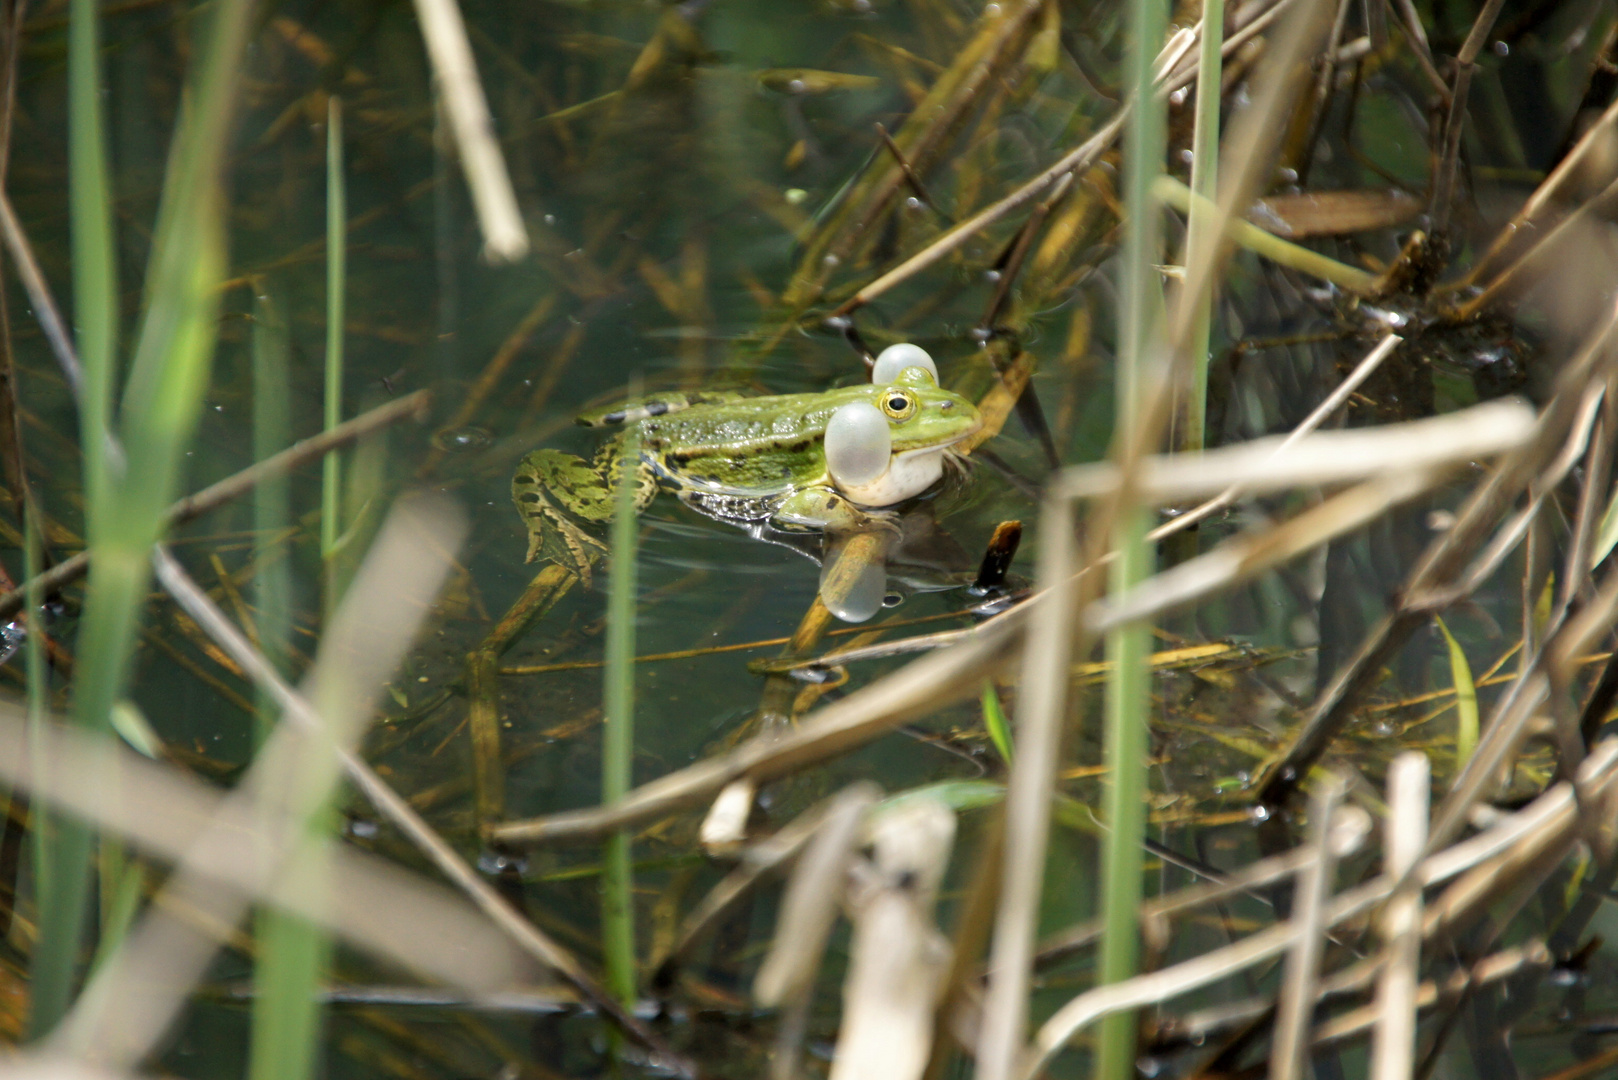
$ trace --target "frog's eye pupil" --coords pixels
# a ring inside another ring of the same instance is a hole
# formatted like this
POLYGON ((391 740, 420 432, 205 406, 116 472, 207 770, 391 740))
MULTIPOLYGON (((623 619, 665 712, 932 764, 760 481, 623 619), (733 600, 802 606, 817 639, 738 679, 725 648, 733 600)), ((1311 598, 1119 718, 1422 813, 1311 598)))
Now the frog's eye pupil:
POLYGON ((889 406, 892 411, 901 412, 906 408, 907 402, 905 398, 901 396, 895 396, 889 399, 889 406))

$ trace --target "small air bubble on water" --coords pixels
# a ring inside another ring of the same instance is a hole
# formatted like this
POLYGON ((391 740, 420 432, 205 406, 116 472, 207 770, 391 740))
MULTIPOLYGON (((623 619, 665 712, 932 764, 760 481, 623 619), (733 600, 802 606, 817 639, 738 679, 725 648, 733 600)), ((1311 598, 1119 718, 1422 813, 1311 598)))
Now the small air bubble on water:
POLYGON ((456 453, 474 451, 488 446, 493 440, 492 435, 485 429, 475 426, 466 426, 461 428, 449 429, 438 432, 433 439, 434 445, 445 452, 456 453))
POLYGON ((493 850, 485 850, 479 856, 477 863, 478 869, 485 874, 494 875, 510 872, 521 874, 527 870, 527 860, 520 856, 493 850))
POLYGON ((1189 165, 1193 163, 1194 159, 1194 154, 1191 149, 1187 148, 1179 151, 1179 156, 1182 163, 1189 165))
POLYGON ((1505 40, 1498 40, 1494 42, 1492 47, 1494 52, 1497 56, 1504 57, 1508 56, 1510 52, 1510 46, 1505 40))
POLYGON ((1380 720, 1373 725, 1372 730, 1375 735, 1379 737, 1391 737, 1397 733, 1397 729, 1395 724, 1388 720, 1380 720))
POLYGON ((921 209, 924 205, 918 197, 914 196, 909 196, 905 201, 905 206, 912 211, 921 209))
POLYGON ((1266 806, 1262 804, 1257 804, 1250 808, 1249 813, 1249 817, 1250 821, 1256 824, 1266 822, 1270 817, 1270 809, 1266 806))

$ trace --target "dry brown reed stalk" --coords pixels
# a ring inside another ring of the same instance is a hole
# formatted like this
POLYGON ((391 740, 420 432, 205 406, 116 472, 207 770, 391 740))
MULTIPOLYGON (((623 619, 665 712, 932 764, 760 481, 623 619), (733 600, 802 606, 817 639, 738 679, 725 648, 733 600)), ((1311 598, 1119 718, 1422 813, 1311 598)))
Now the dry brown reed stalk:
MULTIPOLYGON (((864 286, 839 306, 834 314, 845 314, 867 303, 932 266, 969 242, 977 233, 1039 197, 1064 176, 1082 174, 1116 143, 1123 131, 1127 115, 1127 106, 1120 108, 1097 132, 1011 193, 946 231, 923 249, 864 286)), ((1251 6, 1251 19, 1225 41, 1221 52, 1227 58, 1274 22, 1295 0, 1264 0, 1251 6)), ((1183 59, 1166 72, 1160 72, 1160 94, 1168 94, 1194 82, 1198 65, 1187 40, 1179 51, 1183 59)))
MULTIPOLYGON (((1458 282, 1462 286, 1474 284, 1509 256, 1519 257, 1525 245, 1535 242, 1533 238, 1543 233, 1544 227, 1541 217, 1553 212, 1558 205, 1570 202, 1592 183, 1585 164, 1610 158, 1618 138, 1618 101, 1614 101, 1583 134, 1574 146, 1534 190, 1511 220, 1499 230, 1490 246, 1458 282)), ((1597 186, 1605 186, 1604 179, 1597 186)))
POLYGON ((527 254, 530 244, 499 145, 493 133, 493 125, 457 0, 415 0, 415 7, 439 89, 445 103, 485 242, 484 256, 492 262, 514 262, 527 254))

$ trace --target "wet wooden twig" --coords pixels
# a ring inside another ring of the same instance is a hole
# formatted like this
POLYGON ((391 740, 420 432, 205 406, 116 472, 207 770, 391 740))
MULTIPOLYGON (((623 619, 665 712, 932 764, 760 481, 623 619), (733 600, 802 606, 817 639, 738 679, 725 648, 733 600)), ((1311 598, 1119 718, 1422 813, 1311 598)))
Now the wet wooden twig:
POLYGON ((1419 66, 1438 96, 1442 104, 1447 104, 1450 99, 1451 89, 1436 68, 1428 39, 1419 14, 1412 0, 1387 0, 1397 15, 1419 66))
POLYGON ((905 181, 910 187, 918 200, 943 218, 943 212, 929 193, 920 177, 912 168, 910 164, 883 124, 879 122, 873 125, 884 146, 892 156, 904 175, 905 181))
POLYGON ((64 375, 76 401, 83 397, 83 372, 70 335, 34 255, 31 245, 6 193, 0 187, 0 234, 17 270, 41 328, 64 375))
MULTIPOLYGON (((983 92, 1010 62, 1018 44, 1028 37, 1043 0, 1016 0, 985 11, 975 33, 898 129, 893 139, 912 169, 924 171, 942 150, 945 141, 968 109, 982 106, 983 92)), ((792 283, 781 299, 789 309, 800 309, 817 299, 831 270, 853 258, 875 240, 875 225, 906 181, 904 171, 896 166, 860 179, 831 220, 808 241, 792 283)), ((838 315, 860 305, 845 305, 838 315)))
MULTIPOLYGON (((171 527, 196 518, 247 493, 265 479, 283 474, 322 457, 331 450, 345 446, 370 433, 408 418, 421 418, 427 410, 431 396, 428 391, 418 391, 351 419, 328 431, 309 437, 278 453, 200 491, 184 497, 169 507, 168 520, 171 527)), ((24 607, 28 587, 36 587, 44 597, 54 595, 66 585, 84 576, 89 569, 91 552, 87 549, 56 565, 33 581, 0 596, 0 619, 14 615, 24 607)))
POLYGON ((1432 198, 1429 209, 1435 235, 1447 231, 1452 208, 1462 132, 1467 114, 1466 108, 1476 59, 1499 14, 1503 0, 1487 0, 1479 11, 1456 59, 1455 82, 1448 101, 1439 164, 1434 180, 1432 198))

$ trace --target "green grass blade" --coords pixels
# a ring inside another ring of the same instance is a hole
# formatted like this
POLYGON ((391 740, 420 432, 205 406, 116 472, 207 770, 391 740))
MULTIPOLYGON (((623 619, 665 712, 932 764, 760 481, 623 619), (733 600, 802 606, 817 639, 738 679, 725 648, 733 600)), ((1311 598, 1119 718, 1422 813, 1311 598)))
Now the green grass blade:
POLYGON ((1448 629, 1443 620, 1435 616, 1435 621, 1447 644, 1453 686, 1456 697, 1457 718, 1456 729, 1456 769, 1461 768, 1469 760, 1478 743, 1480 727, 1479 709, 1473 674, 1463 649, 1448 629))
POLYGON ((1011 764, 1013 753, 1012 737, 1009 724, 993 682, 986 679, 981 697, 981 705, 986 729, 998 752, 1007 765, 1011 764))
MULTIPOLYGON (((255 936, 258 948, 255 966, 249 1080, 301 1080, 316 1072, 322 1011, 314 994, 329 964, 330 939, 304 920, 267 909, 257 917, 255 936)), ((259 646, 271 663, 285 674, 291 629, 291 567, 270 541, 282 535, 290 520, 289 480, 282 475, 260 484, 254 491, 255 560, 259 568, 253 583, 259 646)), ((262 287, 255 303, 252 344, 254 457, 260 461, 285 448, 291 441, 289 386, 290 347, 287 323, 269 287, 262 287)), ((267 694, 259 692, 257 722, 260 743, 268 735, 277 713, 267 694)))
MULTIPOLYGON (((1165 106, 1152 89, 1152 63, 1165 35, 1167 7, 1158 0, 1134 0, 1131 9, 1128 72, 1133 103, 1125 140, 1124 189, 1127 219, 1122 263, 1120 341, 1115 400, 1116 445, 1125 445, 1134 429, 1161 344, 1162 298, 1158 275, 1160 210, 1152 188, 1162 169, 1166 136, 1165 106)), ((1104 926, 1096 979, 1104 985, 1129 978, 1138 970, 1138 914, 1142 892, 1150 673, 1150 627, 1136 622, 1108 633, 1105 652, 1112 665, 1104 691, 1104 759, 1110 770, 1103 803, 1109 831, 1104 839, 1101 907, 1104 926)), ((1142 507, 1122 506, 1114 540, 1117 555, 1109 576, 1112 595, 1118 595, 1150 575, 1153 558, 1145 539, 1148 523, 1142 507)), ((1133 1011, 1111 1014, 1100 1023, 1094 1074, 1099 1080, 1129 1080, 1135 1073, 1137 1019, 1133 1011)))
MULTIPOLYGON (((216 332, 224 263, 221 175, 236 84, 250 24, 251 4, 243 0, 222 0, 210 14, 201 67, 188 92, 165 179, 146 284, 146 306, 118 421, 126 462, 119 468, 109 465, 99 523, 91 531, 95 551, 81 621, 72 712, 78 725, 107 732, 112 706, 122 695, 149 580, 148 550, 161 534, 206 394, 216 332)), ((64 824, 48 841, 59 846, 41 928, 31 1029, 37 1035, 52 1028, 67 1008, 88 892, 91 837, 82 827, 64 824)), ((86 461, 105 448, 84 446, 86 461)))
MULTIPOLYGON (((612 528, 604 700, 605 724, 602 771, 602 801, 609 804, 623 797, 632 785, 635 623, 637 580, 636 553, 638 527, 634 504, 636 470, 628 465, 639 457, 634 426, 628 428, 623 452, 626 464, 616 496, 617 504, 612 528)), ((630 833, 618 832, 607 839, 603 856, 602 923, 607 988, 621 1001, 631 1005, 637 993, 630 833)))
POLYGON ((117 268, 112 221, 99 64, 99 17, 97 0, 71 0, 69 27, 69 196, 72 242, 74 311, 78 353, 84 382, 79 403, 86 503, 92 544, 104 513, 107 444, 116 377, 115 360, 119 325, 117 268))
MULTIPOLYGON (((343 410, 345 294, 346 284, 346 188, 343 161, 342 113, 340 99, 333 95, 328 101, 327 186, 327 327, 324 414, 327 431, 341 423, 343 410)), ((335 450, 323 460, 321 528, 321 554, 325 570, 324 586, 327 612, 333 611, 341 592, 336 566, 341 528, 341 457, 335 450)))
MULTIPOLYGON (((117 332, 117 288, 101 94, 98 4, 93 0, 71 0, 69 23, 69 194, 77 348, 84 377, 79 400, 88 535, 93 543, 108 527, 106 488, 108 432, 110 427, 117 332)), ((46 814, 42 800, 36 803, 36 869, 43 871, 37 890, 41 937, 32 957, 30 1030, 37 1036, 49 1030, 65 1012, 72 992, 88 900, 92 836, 82 825, 46 814)), ((30 678, 30 689, 45 686, 44 675, 30 678)))

